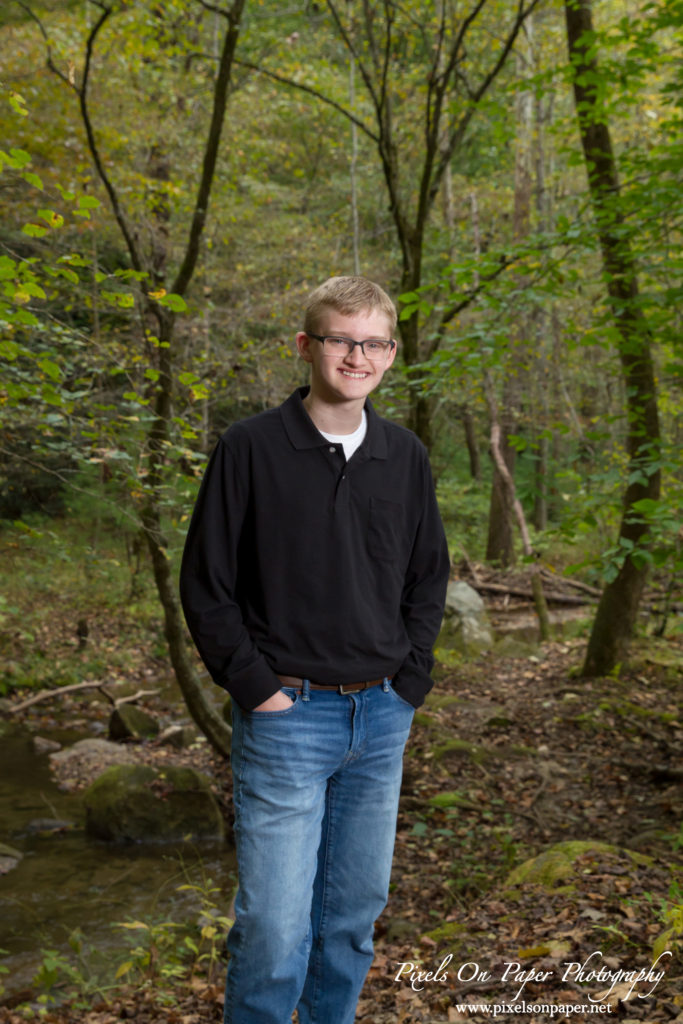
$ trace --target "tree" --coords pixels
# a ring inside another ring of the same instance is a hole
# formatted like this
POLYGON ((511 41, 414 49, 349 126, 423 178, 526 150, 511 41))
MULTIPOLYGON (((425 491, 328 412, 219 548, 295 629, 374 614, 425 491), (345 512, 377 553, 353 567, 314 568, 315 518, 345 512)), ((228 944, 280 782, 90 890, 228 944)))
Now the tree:
POLYGON ((452 164, 458 160, 471 123, 496 79, 501 75, 524 22, 540 0, 519 0, 511 13, 508 6, 492 0, 474 0, 465 11, 446 0, 436 0, 428 5, 411 3, 401 5, 385 0, 343 5, 333 0, 325 3, 334 31, 356 67, 359 83, 358 110, 353 109, 301 73, 287 75, 269 68, 267 59, 242 63, 284 84, 310 93, 333 107, 370 140, 376 151, 385 183, 391 217, 400 254, 398 290, 406 302, 399 326, 411 390, 411 426, 429 449, 432 444, 433 401, 420 382, 422 365, 439 348, 453 319, 504 266, 483 275, 478 286, 436 312, 438 303, 423 304, 420 295, 428 259, 432 282, 448 263, 434 259, 430 244, 435 206, 452 164))
POLYGON ((605 277, 624 380, 627 409, 628 482, 623 499, 623 511, 619 532, 620 564, 616 576, 605 586, 594 621, 583 668, 584 675, 601 675, 610 671, 623 659, 632 636, 649 564, 643 553, 649 530, 647 520, 637 508, 638 502, 658 500, 660 493, 660 432, 652 352, 652 337, 639 300, 637 270, 620 201, 620 189, 612 139, 601 100, 604 83, 595 54, 595 37, 590 0, 564 0, 568 48, 573 71, 573 85, 578 123, 605 277))
MULTIPOLYGON (((94 168, 105 192, 133 270, 142 286, 138 297, 142 308, 140 345, 155 357, 155 365, 147 370, 151 411, 143 443, 145 470, 136 510, 151 557, 155 583, 164 614, 164 631, 174 672, 191 716, 218 752, 228 755, 230 729, 204 698, 193 658, 187 647, 185 629, 162 522, 166 498, 166 471, 175 433, 173 401, 178 385, 179 342, 176 327, 178 313, 186 309, 185 299, 198 263, 225 120, 237 41, 245 0, 234 0, 229 8, 199 3, 221 17, 225 24, 214 77, 210 117, 204 140, 201 170, 185 244, 181 247, 176 272, 171 275, 167 268, 171 256, 169 216, 164 203, 164 187, 151 188, 147 229, 148 245, 129 214, 99 138, 90 101, 91 82, 95 66, 96 44, 110 20, 125 9, 125 3, 92 1, 96 15, 86 37, 81 73, 61 70, 41 21, 30 10, 46 41, 48 67, 75 93, 94 168)), ((145 14, 162 49, 178 47, 177 35, 189 10, 171 9, 167 23, 158 5, 145 14)), ((162 185, 167 173, 163 148, 151 146, 148 177, 162 185)))

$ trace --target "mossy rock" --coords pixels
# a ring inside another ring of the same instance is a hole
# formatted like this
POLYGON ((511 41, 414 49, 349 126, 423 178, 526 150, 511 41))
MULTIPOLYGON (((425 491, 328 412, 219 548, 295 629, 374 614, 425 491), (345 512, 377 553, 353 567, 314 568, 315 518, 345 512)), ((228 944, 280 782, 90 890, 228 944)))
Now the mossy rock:
POLYGON ((563 842, 556 844, 537 856, 526 861, 513 870, 507 879, 506 886, 513 888, 526 884, 536 884, 548 889, 555 889, 560 883, 569 881, 574 875, 576 871, 575 863, 579 858, 588 853, 619 856, 627 854, 634 863, 647 865, 653 863, 651 858, 604 842, 576 840, 563 842))
POLYGON ((87 833, 93 837, 110 841, 166 842, 205 839, 222 840, 224 836, 224 821, 218 805, 211 791, 208 778, 191 768, 169 766, 159 769, 146 765, 120 765, 111 767, 95 780, 84 794, 87 833))
POLYGON ((131 704, 122 704, 112 712, 109 722, 109 738, 114 741, 127 740, 140 740, 157 737, 159 731, 159 725, 154 717, 142 709, 131 704))

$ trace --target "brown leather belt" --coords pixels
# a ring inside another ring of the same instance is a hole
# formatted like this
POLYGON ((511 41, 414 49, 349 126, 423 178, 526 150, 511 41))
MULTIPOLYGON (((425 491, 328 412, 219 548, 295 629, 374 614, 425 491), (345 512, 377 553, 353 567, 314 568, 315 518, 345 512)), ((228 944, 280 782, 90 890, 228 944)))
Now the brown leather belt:
MULTIPOLYGON (((348 684, 329 684, 329 685, 310 682, 310 690, 335 691, 341 694, 346 694, 361 691, 383 683, 385 677, 367 681, 348 684)), ((301 691, 303 680, 299 677, 295 677, 277 674, 283 686, 291 687, 301 691)), ((386 677, 390 682, 392 677, 386 677)))

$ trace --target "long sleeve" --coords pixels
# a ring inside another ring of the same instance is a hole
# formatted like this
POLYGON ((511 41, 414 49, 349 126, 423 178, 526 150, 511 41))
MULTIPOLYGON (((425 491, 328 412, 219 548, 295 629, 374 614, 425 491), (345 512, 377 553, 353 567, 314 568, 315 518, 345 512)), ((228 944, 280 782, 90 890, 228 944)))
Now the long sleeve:
POLYGON ((227 442, 223 438, 214 450, 203 479, 185 543, 180 576, 180 592, 185 617, 194 642, 213 680, 231 694, 243 708, 250 710, 274 694, 282 685, 246 629, 236 596, 238 549, 250 502, 248 474, 238 466, 227 442))
POLYGON ((423 514, 419 524, 405 578, 401 607, 403 622, 412 646, 394 678, 394 686, 398 694, 416 707, 420 706, 433 684, 430 673, 434 663, 432 649, 440 630, 450 569, 450 562, 445 535, 436 499, 431 472, 427 463, 425 467, 423 502, 423 514))

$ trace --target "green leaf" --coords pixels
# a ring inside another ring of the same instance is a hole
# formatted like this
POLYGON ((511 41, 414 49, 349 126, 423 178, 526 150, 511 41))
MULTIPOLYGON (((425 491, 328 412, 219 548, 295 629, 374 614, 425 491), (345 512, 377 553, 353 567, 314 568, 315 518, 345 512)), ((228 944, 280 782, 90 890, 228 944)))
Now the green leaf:
POLYGON ((55 213, 55 211, 48 209, 40 209, 37 215, 47 222, 50 227, 54 228, 61 227, 64 223, 64 218, 59 214, 55 213))
POLYGON ((10 151, 10 155, 12 162, 12 166, 17 169, 27 166, 31 163, 31 157, 29 153, 19 148, 12 148, 10 151))
POLYGON ((30 237, 36 237, 36 238, 45 236, 48 232, 48 228, 31 223, 27 223, 22 228, 22 232, 30 237))
POLYGON ((50 377, 54 380, 59 380, 61 374, 59 366, 47 358, 38 359, 38 366, 50 377))
POLYGON ((36 174, 32 172, 24 172, 22 175, 23 179, 28 183, 32 185, 41 191, 43 191, 44 187, 41 178, 36 174))
POLYGON ((159 304, 170 309, 174 312, 185 312, 189 309, 182 296, 173 293, 169 293, 155 299, 159 304))
POLYGON ((26 108, 26 102, 20 94, 12 90, 9 95, 9 102, 11 106, 19 115, 24 117, 28 115, 28 111, 26 108))

